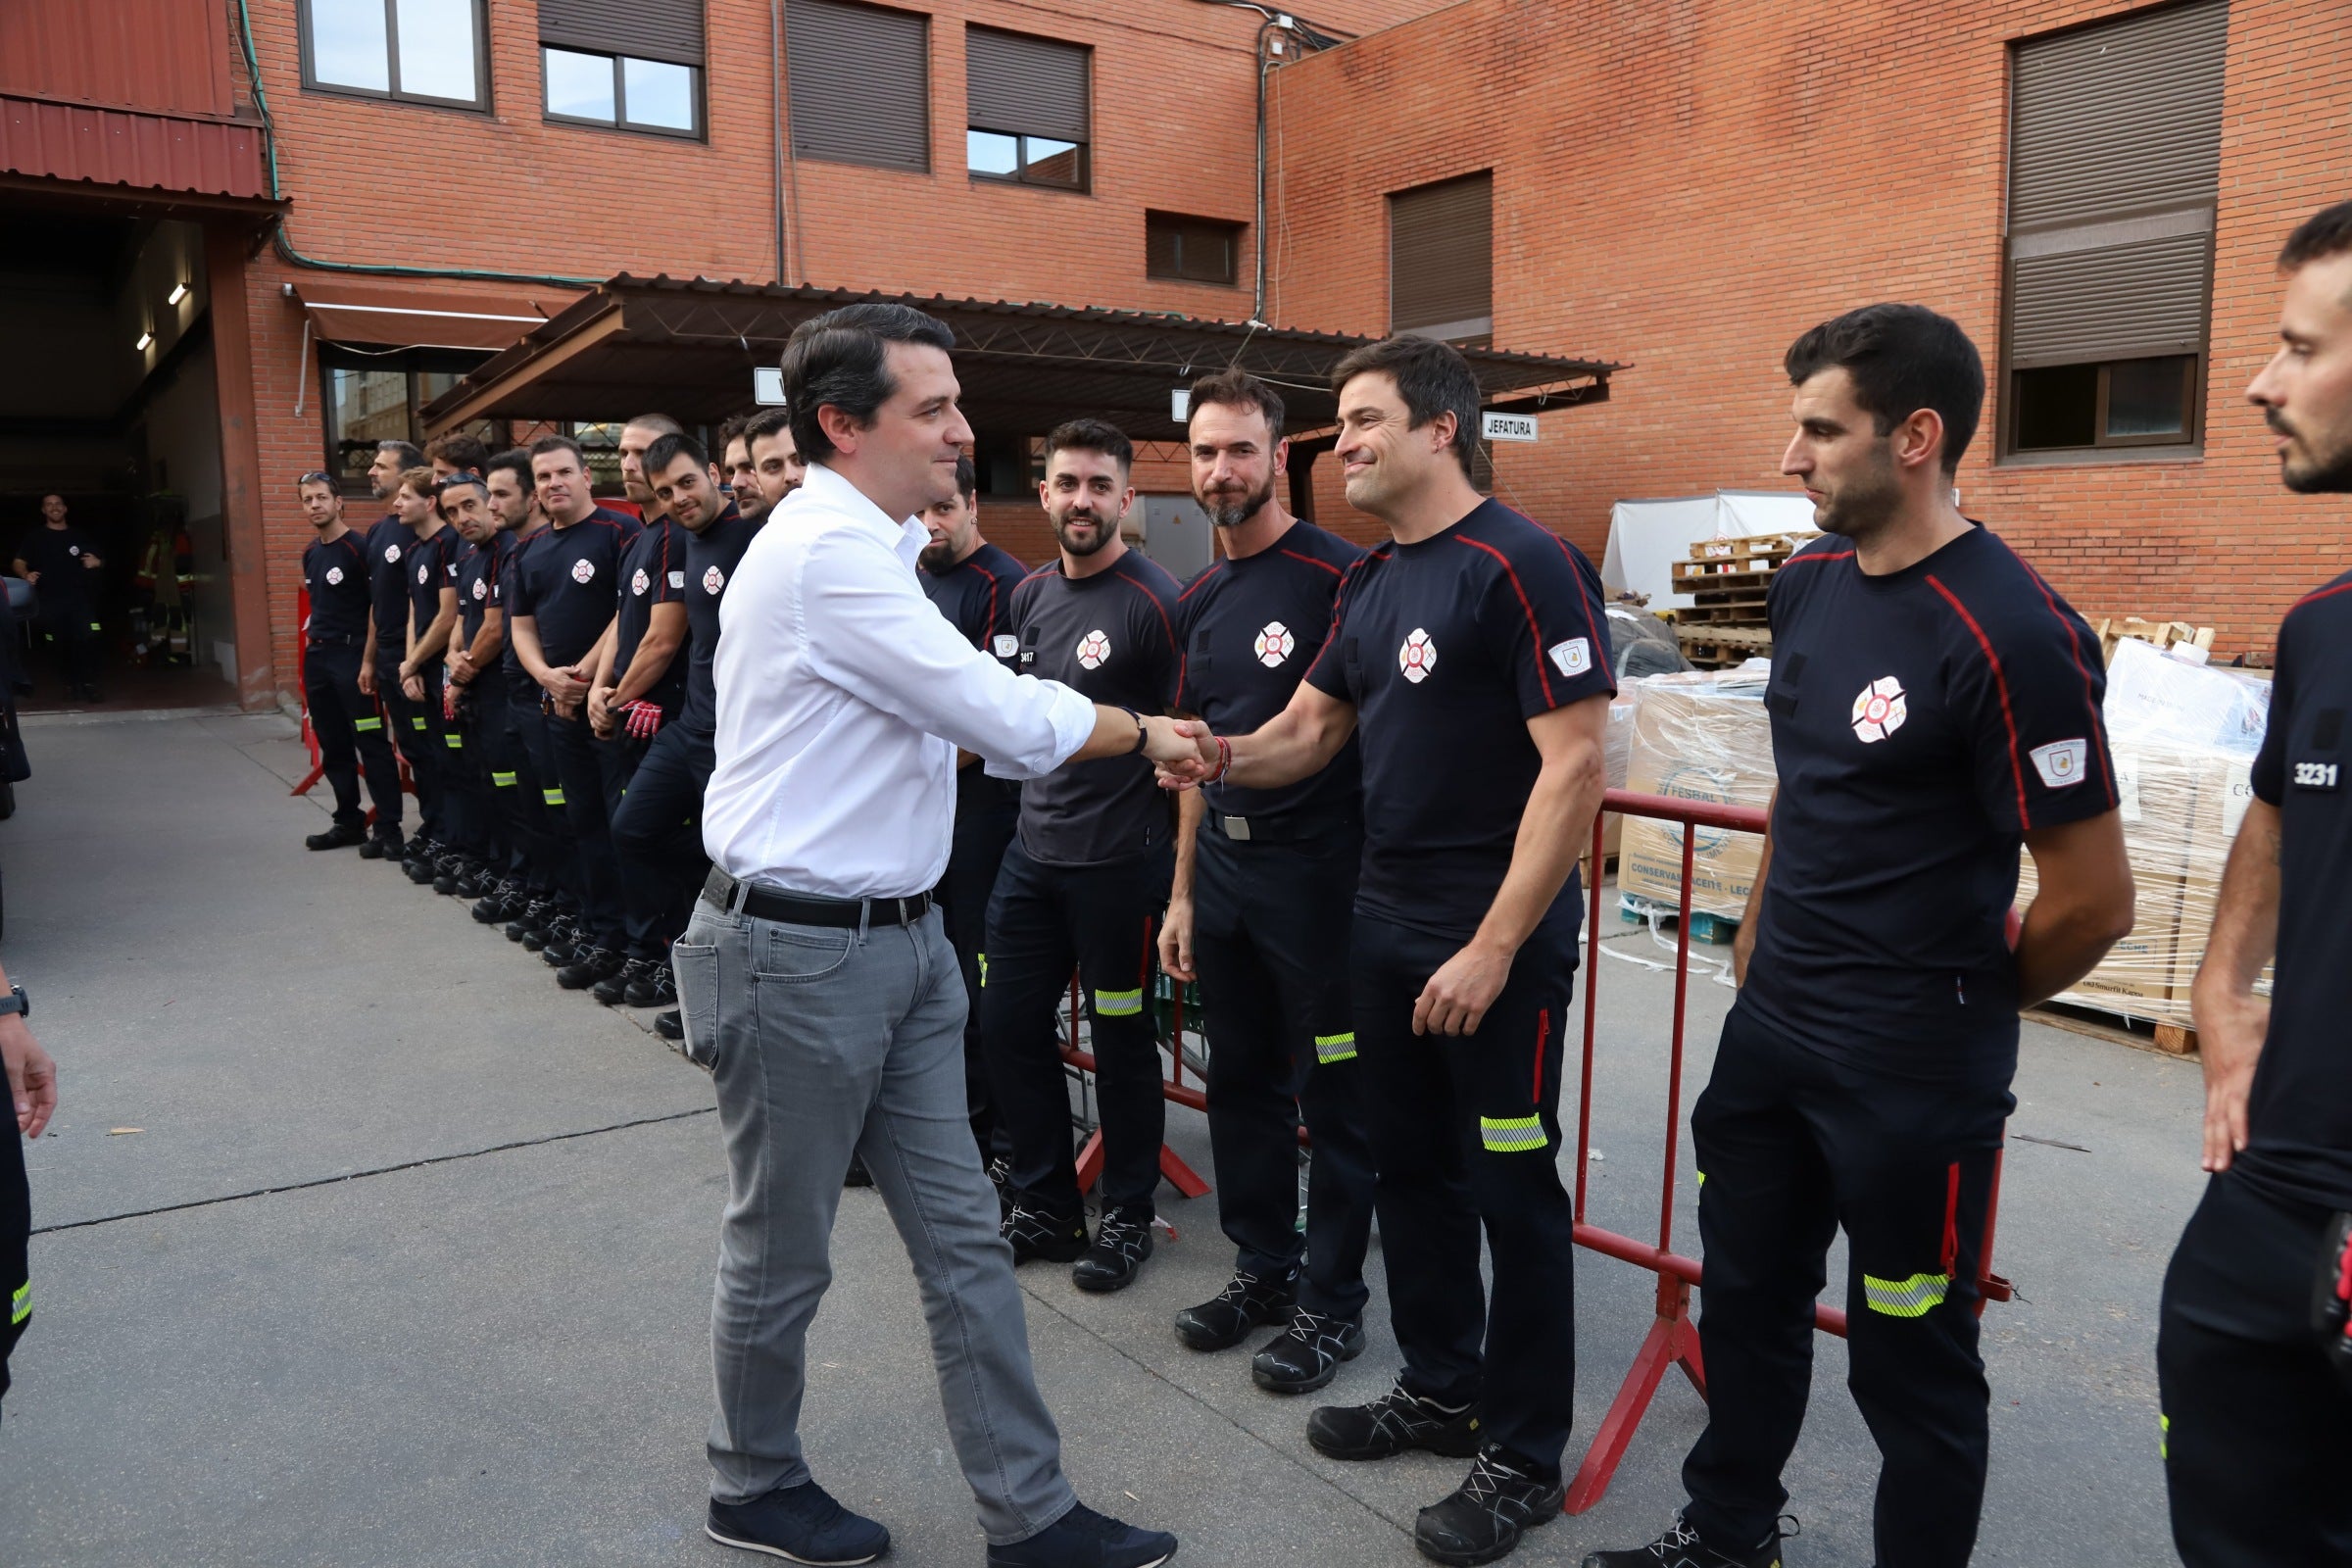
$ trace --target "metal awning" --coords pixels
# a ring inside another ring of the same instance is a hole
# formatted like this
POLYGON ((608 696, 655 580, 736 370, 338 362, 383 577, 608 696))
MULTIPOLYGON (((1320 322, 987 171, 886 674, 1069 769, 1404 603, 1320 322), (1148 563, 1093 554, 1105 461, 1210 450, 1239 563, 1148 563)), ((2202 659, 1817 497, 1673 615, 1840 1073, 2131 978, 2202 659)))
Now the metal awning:
MULTIPOLYGON (((1170 393, 1212 369, 1238 366, 1282 388, 1291 432, 1328 429, 1337 416, 1329 370, 1365 338, 1151 313, 620 274, 481 366, 422 411, 429 433, 478 418, 606 421, 658 408, 687 422, 716 423, 752 405, 755 368, 775 366, 790 331, 805 319, 845 304, 887 301, 914 306, 946 321, 957 335, 956 358, 966 416, 982 432, 1031 436, 1081 415, 1109 418, 1139 441, 1177 441, 1186 433, 1172 415, 1170 393)), ((1607 399, 1614 363, 1473 348, 1464 352, 1494 409, 1560 408, 1607 399)))
POLYGON ((527 331, 548 323, 574 296, 549 289, 537 295, 514 294, 486 295, 389 283, 305 276, 290 286, 304 308, 315 336, 323 341, 390 346, 491 350, 507 348, 527 331))

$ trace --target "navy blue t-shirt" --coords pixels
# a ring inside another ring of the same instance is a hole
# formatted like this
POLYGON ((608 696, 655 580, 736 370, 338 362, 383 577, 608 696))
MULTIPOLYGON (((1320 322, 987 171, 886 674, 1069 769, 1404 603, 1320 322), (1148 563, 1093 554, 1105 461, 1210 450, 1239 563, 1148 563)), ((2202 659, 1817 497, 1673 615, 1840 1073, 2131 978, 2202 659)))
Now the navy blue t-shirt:
POLYGON ((489 608, 502 554, 501 545, 508 536, 500 532, 486 545, 461 544, 455 556, 454 584, 457 590, 460 621, 456 646, 460 651, 468 650, 478 634, 489 608))
POLYGON ((365 546, 359 534, 348 529, 332 542, 315 540, 304 549, 303 569, 311 607, 306 635, 313 640, 340 641, 364 636, 370 603, 370 577, 365 546))
MULTIPOLYGON (((1179 587, 1168 571, 1131 548, 1107 568, 1081 579, 1065 578, 1058 558, 1022 580, 1012 595, 1011 619, 1021 673, 1061 682, 1096 702, 1153 713, 1166 710, 1177 684, 1179 656, 1172 617, 1179 587)), ((1039 862, 1073 865, 1103 863, 1139 856, 1171 840, 1171 808, 1149 760, 1137 754, 1067 764, 1023 786, 1019 830, 1022 847, 1039 862)))
MULTIPOLYGON (((1365 551, 1300 519, 1266 549, 1250 557, 1215 561, 1189 583, 1178 600, 1177 630, 1183 656, 1175 707, 1199 714, 1219 735, 1250 734, 1282 711, 1330 633, 1340 583, 1365 551)), ((1204 805, 1212 812, 1255 818, 1297 815, 1300 821, 1353 819, 1360 811, 1361 766, 1359 742, 1352 736, 1328 766, 1303 780, 1269 791, 1218 783, 1203 788, 1204 805)))
POLYGON ((2271 1019, 2250 1091, 2247 1146, 2232 1161, 2237 1176, 2274 1195, 2337 1210, 2352 1209, 2352 1050, 2347 1050, 2345 1020, 2352 1015, 2352 930, 2344 921, 2341 902, 2352 868, 2352 751, 2345 723, 2352 710, 2352 574, 2346 574, 2292 606, 2281 626, 2268 726, 2250 780, 2255 797, 2280 810, 2279 899, 2271 1019))
POLYGON ((2015 1057, 2019 998, 2007 932, 2024 832, 2088 818, 2117 807, 2116 778, 2100 712, 2105 679, 2098 642, 2078 614, 1994 534, 1979 525, 1903 571, 1867 576, 1844 541, 1827 537, 1800 550, 1774 574, 1768 602, 1775 648, 1766 698, 1779 784, 1758 937, 1738 1005, 1824 1053, 1871 1068, 1940 1077, 2015 1057))
POLYGON ((97 555, 95 540, 87 532, 70 523, 59 529, 43 524, 28 531, 20 545, 18 556, 25 562, 27 570, 41 574, 35 589, 38 614, 51 617, 85 612, 94 598, 102 572, 85 564, 85 559, 97 555))
POLYGON ((635 518, 599 507, 579 522, 560 528, 551 523, 518 561, 505 607, 510 617, 533 616, 545 662, 556 669, 575 665, 594 646, 613 616, 620 563, 639 528, 635 518))
POLYGON ((714 660, 720 633, 720 608, 727 585, 761 522, 742 515, 731 503, 698 533, 689 534, 686 546, 687 608, 691 647, 683 708, 679 720, 707 740, 713 733, 715 718, 714 660))
MULTIPOLYGON (((1007 552, 983 540, 970 555, 937 574, 919 568, 920 585, 935 607, 974 646, 1018 673, 1018 639, 1011 626, 1011 593, 1027 574, 1027 568, 1007 552)), ((958 805, 1006 809, 1019 793, 1016 782, 989 777, 984 764, 974 760, 957 769, 958 805)))
MULTIPOLYGON (((1305 676, 1317 689, 1356 707, 1362 759, 1366 844, 1357 906, 1378 918, 1444 938, 1467 941, 1486 916, 1508 871, 1522 815, 1542 765, 1528 719, 1612 691, 1601 583, 1586 557, 1558 536, 1491 498, 1446 530, 1414 544, 1382 544, 1355 565, 1342 585, 1330 636, 1305 676)), ((1546 918, 1577 921, 1577 877, 1572 873, 1546 918)))
POLYGON ((466 546, 455 527, 445 524, 422 540, 406 558, 407 583, 413 630, 420 640, 439 612, 439 596, 444 587, 454 587, 460 554, 466 546))
POLYGON ((415 533, 394 514, 387 514, 369 527, 364 546, 369 564, 372 612, 378 648, 393 650, 395 665, 405 654, 410 599, 408 558, 418 542, 415 533))
MULTIPOLYGON (((686 598, 685 543, 688 532, 666 514, 642 527, 622 558, 616 612, 613 682, 616 687, 627 672, 651 621, 652 608, 658 604, 681 604, 686 598)), ((681 706, 689 658, 683 649, 674 652, 662 675, 640 698, 661 707, 665 716, 675 716, 681 706)))
POLYGON ((536 703, 543 690, 522 666, 515 652, 511 623, 514 614, 512 590, 523 556, 550 532, 543 522, 526 535, 503 529, 498 536, 498 559, 490 588, 489 604, 500 609, 509 623, 500 660, 512 699, 526 703, 536 703))

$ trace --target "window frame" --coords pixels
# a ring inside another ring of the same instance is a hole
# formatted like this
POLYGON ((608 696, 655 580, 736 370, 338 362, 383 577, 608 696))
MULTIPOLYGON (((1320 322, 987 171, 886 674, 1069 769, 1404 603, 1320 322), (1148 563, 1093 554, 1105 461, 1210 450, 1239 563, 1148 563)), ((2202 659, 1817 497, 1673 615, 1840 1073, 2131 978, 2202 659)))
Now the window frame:
POLYGON ((2204 405, 2209 373, 2210 335, 2207 346, 2191 354, 2143 355, 2073 365, 2041 365, 2005 368, 2000 427, 2000 462, 2005 465, 2129 461, 2143 457, 2202 457, 2204 435, 2204 405), (2060 447, 2018 447, 2016 424, 2020 404, 2018 377, 2038 370, 2081 368, 2085 365, 2096 367, 2091 444, 2060 447), (2181 359, 2183 431, 2138 435, 2110 435, 2106 429, 2110 406, 2111 371, 2117 366, 2163 359, 2181 359))
POLYGON ((1022 132, 1001 131, 984 125, 968 124, 967 130, 966 160, 968 176, 972 182, 1013 186, 1082 195, 1092 195, 1091 142, 1030 135, 1022 132), (1076 183, 1027 177, 1027 171, 1036 166, 1027 158, 1027 144, 1032 140, 1060 142, 1075 149, 1078 176, 1076 183), (968 138, 974 133, 1004 137, 1015 142, 1017 166, 1013 173, 994 173, 971 167, 968 138))
POLYGON ((704 68, 671 61, 590 50, 540 41, 542 120, 547 123, 622 131, 680 140, 703 141, 707 136, 704 68), (588 59, 605 59, 612 65, 615 117, 610 120, 560 113, 547 106, 547 55, 552 50, 588 59), (626 118, 625 61, 683 69, 690 74, 690 106, 694 125, 686 129, 632 121, 626 118))
POLYGON ((473 44, 477 94, 471 100, 404 91, 399 84, 398 0, 380 0, 385 16, 386 74, 391 86, 381 89, 322 81, 317 76, 314 41, 316 8, 323 4, 359 4, 362 0, 296 0, 301 87, 308 92, 489 115, 493 110, 494 97, 487 22, 487 0, 467 0, 473 23, 473 44))
MULTIPOLYGON (((339 369, 372 369, 401 372, 406 379, 407 439, 421 449, 424 443, 419 375, 433 373, 466 374, 494 356, 491 352, 455 349, 409 348, 380 353, 320 340, 314 349, 318 356, 319 431, 324 459, 322 469, 335 476, 339 493, 347 499, 368 500, 372 497, 363 474, 355 477, 346 472, 333 421, 336 404, 330 377, 339 369)), ((496 452, 505 444, 484 442, 496 452)), ((511 421, 495 421, 507 424, 511 436, 511 421)))
POLYGON ((1241 273, 1241 243, 1248 225, 1241 222, 1149 208, 1146 212, 1146 276, 1149 280, 1195 284, 1202 286, 1239 288, 1241 273), (1212 279, 1182 272, 1185 238, 1189 230, 1217 230, 1226 243, 1226 275, 1212 279), (1171 273, 1152 270, 1152 236, 1155 225, 1175 231, 1179 270, 1171 273))

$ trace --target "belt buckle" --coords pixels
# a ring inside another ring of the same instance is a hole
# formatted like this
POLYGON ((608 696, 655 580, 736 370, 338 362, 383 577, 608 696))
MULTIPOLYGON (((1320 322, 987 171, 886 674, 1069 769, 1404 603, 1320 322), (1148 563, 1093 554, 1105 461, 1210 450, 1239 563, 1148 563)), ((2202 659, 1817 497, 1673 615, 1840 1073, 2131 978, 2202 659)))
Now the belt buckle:
POLYGON ((1250 842, 1251 836, 1249 819, 1243 816, 1227 815, 1222 818, 1226 837, 1237 842, 1250 842))

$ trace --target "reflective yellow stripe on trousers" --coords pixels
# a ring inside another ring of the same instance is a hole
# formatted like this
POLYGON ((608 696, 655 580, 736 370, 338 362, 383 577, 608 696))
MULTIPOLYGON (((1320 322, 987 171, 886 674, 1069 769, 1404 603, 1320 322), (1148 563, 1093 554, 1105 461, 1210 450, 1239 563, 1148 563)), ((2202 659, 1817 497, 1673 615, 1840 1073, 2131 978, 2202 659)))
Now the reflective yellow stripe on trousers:
POLYGON ((1540 1116, 1530 1116, 1506 1118, 1481 1117, 1480 1123, 1483 1147, 1490 1152, 1537 1152, 1546 1148, 1546 1138, 1540 1116))
POLYGON ((1936 1273, 1916 1274, 1900 1281, 1886 1280, 1864 1273, 1866 1301, 1870 1310, 1891 1316, 1909 1318, 1920 1317, 1944 1300, 1951 1283, 1947 1276, 1936 1273))
POLYGON ((1095 991, 1096 1014, 1108 1017, 1137 1015, 1142 1012, 1143 991, 1138 990, 1119 992, 1095 991))
POLYGON ((1357 1055, 1354 1033, 1350 1032, 1313 1038, 1318 1063, 1327 1064, 1352 1059, 1357 1055))

